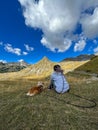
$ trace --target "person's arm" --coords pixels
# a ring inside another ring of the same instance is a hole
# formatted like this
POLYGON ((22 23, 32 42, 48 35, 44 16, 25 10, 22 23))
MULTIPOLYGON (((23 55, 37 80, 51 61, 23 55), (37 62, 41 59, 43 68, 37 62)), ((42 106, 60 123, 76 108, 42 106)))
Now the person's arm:
POLYGON ((51 75, 50 81, 50 85, 49 83, 48 89, 52 89, 54 87, 53 83, 54 85, 53 80, 51 75))

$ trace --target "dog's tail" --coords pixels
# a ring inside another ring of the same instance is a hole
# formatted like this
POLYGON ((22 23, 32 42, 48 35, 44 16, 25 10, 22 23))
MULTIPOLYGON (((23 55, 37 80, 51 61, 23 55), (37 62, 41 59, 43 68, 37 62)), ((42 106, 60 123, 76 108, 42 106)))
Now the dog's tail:
POLYGON ((26 93, 27 96, 31 96, 30 95, 29 91, 28 93, 26 93))

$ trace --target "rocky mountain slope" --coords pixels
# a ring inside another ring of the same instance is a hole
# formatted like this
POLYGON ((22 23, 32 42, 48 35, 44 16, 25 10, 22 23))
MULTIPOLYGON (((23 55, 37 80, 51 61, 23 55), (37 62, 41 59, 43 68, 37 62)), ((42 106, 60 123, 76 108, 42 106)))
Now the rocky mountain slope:
POLYGON ((21 70, 27 67, 28 65, 25 61, 21 61, 19 62, 12 62, 6 63, 0 62, 0 73, 12 72, 16 72, 21 70))

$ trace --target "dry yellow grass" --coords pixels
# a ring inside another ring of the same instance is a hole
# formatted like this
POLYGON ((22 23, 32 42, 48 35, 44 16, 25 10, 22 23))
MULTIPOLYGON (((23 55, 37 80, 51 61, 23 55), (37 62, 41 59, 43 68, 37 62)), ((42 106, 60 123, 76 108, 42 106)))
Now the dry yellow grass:
POLYGON ((72 71, 76 68, 82 65, 88 61, 65 61, 57 63, 58 62, 53 62, 48 59, 47 59, 45 56, 42 60, 37 63, 30 66, 18 72, 5 73, 1 74, 0 75, 0 80, 5 80, 9 79, 7 80, 18 79, 22 78, 29 79, 34 79, 38 78, 38 79, 42 78, 47 77, 53 72, 53 66, 56 64, 62 65, 60 66, 62 67, 64 71, 64 75, 65 74, 70 71, 72 71))

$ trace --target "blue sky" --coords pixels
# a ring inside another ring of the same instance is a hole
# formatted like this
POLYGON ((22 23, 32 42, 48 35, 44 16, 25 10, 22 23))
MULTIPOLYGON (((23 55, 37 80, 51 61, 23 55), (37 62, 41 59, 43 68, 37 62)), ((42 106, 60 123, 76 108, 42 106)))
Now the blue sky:
POLYGON ((68 57, 73 57, 77 56, 81 54, 98 54, 98 0, 91 0, 87 1, 83 0, 32 0, 0 0, 0 61, 7 62, 15 62, 19 61, 24 60, 29 63, 35 63, 37 62, 45 56, 49 58, 50 60, 55 61, 60 61, 68 57))

